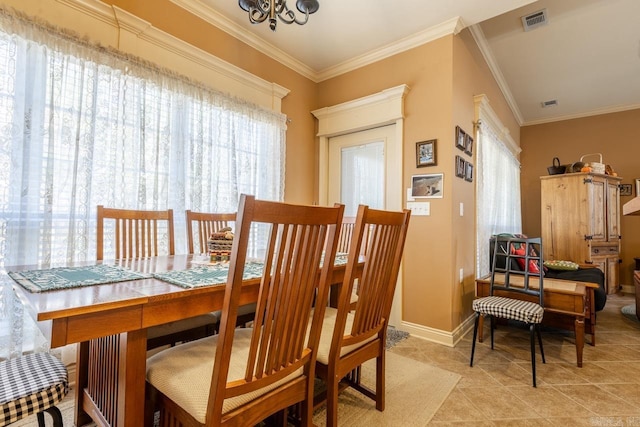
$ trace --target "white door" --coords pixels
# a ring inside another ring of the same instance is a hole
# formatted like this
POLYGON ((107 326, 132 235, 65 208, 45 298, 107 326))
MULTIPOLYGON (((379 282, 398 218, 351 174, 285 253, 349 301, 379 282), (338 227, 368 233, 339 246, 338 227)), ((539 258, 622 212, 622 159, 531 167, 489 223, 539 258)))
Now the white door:
MULTIPOLYGON (((328 164, 328 205, 335 203, 345 203, 345 216, 356 216, 358 204, 365 204, 372 208, 379 209, 399 209, 393 201, 397 195, 397 191, 391 190, 396 188, 397 177, 393 170, 401 160, 399 150, 394 149, 396 134, 395 124, 330 138, 328 143, 329 149, 328 164)), ((401 286, 397 286, 390 316, 390 324, 397 327, 401 321, 401 305, 400 300, 401 286)))

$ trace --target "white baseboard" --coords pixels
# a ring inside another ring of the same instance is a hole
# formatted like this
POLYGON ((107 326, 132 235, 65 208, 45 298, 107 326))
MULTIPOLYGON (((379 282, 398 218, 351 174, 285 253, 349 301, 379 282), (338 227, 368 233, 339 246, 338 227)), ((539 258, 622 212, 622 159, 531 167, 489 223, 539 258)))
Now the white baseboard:
POLYGON ((470 331, 472 331, 474 323, 475 317, 473 314, 468 318, 452 332, 431 328, 409 322, 403 321, 398 329, 408 332, 412 336, 427 340, 428 341, 444 345, 449 347, 453 347, 470 331))

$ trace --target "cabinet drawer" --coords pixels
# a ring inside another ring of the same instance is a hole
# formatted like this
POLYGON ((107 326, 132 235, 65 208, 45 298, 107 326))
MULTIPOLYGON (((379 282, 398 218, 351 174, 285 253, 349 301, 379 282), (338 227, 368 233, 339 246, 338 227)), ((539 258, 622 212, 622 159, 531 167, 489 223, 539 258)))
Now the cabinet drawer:
POLYGON ((591 255, 594 256, 603 256, 618 255, 619 251, 618 247, 617 245, 613 246, 607 245, 604 246, 598 245, 591 247, 591 255))

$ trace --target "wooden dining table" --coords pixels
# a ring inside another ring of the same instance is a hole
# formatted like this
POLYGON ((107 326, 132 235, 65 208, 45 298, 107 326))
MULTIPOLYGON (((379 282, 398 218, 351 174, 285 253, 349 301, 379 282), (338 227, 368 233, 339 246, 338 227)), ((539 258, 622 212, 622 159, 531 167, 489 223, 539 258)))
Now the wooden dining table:
MULTIPOLYGON (((7 275, 7 271, 31 270, 34 266, 6 267, 0 276, 0 280, 9 281, 27 310, 37 322, 40 329, 54 348, 79 342, 76 369, 76 404, 75 425, 80 426, 93 421, 99 426, 142 426, 144 421, 146 364, 147 352, 147 328, 222 309, 225 284, 184 288, 153 277, 115 283, 78 287, 46 292, 30 292, 7 275)), ((117 262, 103 261, 129 270, 151 274, 175 270, 187 270, 198 264, 192 255, 178 255, 117 262)), ((259 279, 244 280, 240 304, 257 301, 259 279)), ((331 279, 334 284, 342 283, 345 270, 344 265, 336 265, 331 279)))

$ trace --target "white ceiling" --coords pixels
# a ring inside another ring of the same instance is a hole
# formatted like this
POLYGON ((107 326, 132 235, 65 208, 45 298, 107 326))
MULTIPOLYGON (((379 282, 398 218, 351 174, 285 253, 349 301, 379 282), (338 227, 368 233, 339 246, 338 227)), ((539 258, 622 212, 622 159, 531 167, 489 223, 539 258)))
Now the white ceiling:
MULTIPOLYGON (((267 23, 252 25, 236 0, 170 0, 315 81, 321 81, 448 34, 455 33, 469 26, 517 119, 524 125, 640 108, 640 0, 408 0, 394 1, 372 0, 319 0, 320 8, 304 26, 289 25, 279 22, 275 33, 270 30, 267 23), (546 8, 549 24, 524 33, 520 17, 546 8), (556 99, 558 106, 542 108, 541 102, 556 99)), ((288 0, 290 8, 295 9, 295 0, 288 0)))

